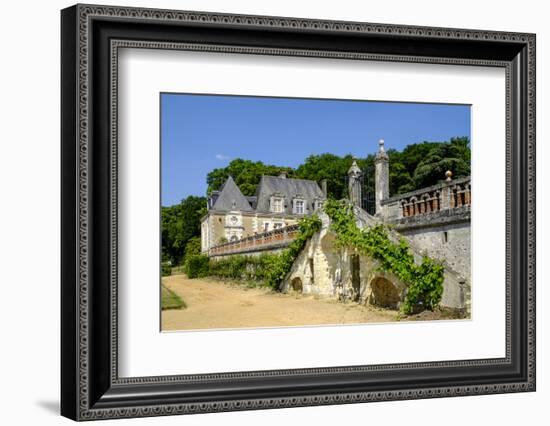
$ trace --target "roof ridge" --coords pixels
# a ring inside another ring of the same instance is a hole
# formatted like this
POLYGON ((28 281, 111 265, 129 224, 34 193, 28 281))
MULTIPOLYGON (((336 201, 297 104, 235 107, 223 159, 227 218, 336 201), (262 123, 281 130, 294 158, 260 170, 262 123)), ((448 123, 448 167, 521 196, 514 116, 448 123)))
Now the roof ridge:
POLYGON ((292 178, 288 177, 284 178, 278 176, 266 175, 262 175, 262 178, 265 177, 278 179, 282 180, 286 180, 286 181, 290 180, 294 180, 308 182, 312 182, 317 183, 317 181, 312 179, 296 178, 292 178))

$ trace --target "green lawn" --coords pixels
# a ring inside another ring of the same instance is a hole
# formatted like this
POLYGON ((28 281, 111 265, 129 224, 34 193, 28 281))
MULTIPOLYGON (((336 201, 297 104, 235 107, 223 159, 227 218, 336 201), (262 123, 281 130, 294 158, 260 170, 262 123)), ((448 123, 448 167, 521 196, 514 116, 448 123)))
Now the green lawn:
POLYGON ((161 285, 161 306, 162 310, 171 309, 182 309, 186 308, 185 302, 175 293, 163 285, 161 285))

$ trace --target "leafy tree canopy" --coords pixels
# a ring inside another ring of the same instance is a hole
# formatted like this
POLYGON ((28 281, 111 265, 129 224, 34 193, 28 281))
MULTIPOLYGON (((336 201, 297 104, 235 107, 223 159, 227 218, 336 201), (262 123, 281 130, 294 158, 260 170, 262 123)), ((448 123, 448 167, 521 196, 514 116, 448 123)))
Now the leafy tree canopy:
POLYGON ((469 138, 465 137, 451 138, 450 142, 425 142, 409 145, 401 152, 392 150, 388 151, 390 163, 390 194, 395 195, 433 185, 444 179, 446 170, 450 170, 456 178, 470 175, 470 167, 471 155, 469 143, 469 138))
POLYGON ((347 193, 345 178, 354 158, 350 155, 342 157, 332 154, 326 153, 318 155, 310 155, 296 170, 296 177, 303 179, 313 180, 319 182, 323 179, 327 179, 327 191, 330 196, 337 199, 345 197, 347 193))
POLYGON ((278 175, 283 171, 287 173, 288 177, 294 177, 294 170, 289 167, 267 165, 260 161, 252 161, 239 158, 231 161, 228 166, 221 168, 217 168, 211 171, 207 176, 208 194, 215 190, 219 190, 230 175, 245 196, 250 196, 254 195, 257 186, 260 180, 262 175, 278 175))
MULTIPOLYGON (((433 185, 444 179, 446 170, 451 170, 455 178, 470 175, 470 155, 469 137, 456 137, 447 142, 425 142, 408 145, 402 152, 392 149, 388 150, 390 179, 390 196, 433 185)), ((227 167, 214 169, 207 175, 208 193, 221 188, 227 177, 231 175, 244 195, 253 195, 262 175, 276 176, 283 171, 290 177, 313 180, 319 182, 326 178, 329 198, 339 199, 347 197, 346 175, 353 161, 352 155, 340 156, 328 153, 308 156, 296 169, 281 166, 267 165, 260 161, 254 162, 249 160, 235 159, 227 167)), ((367 191, 374 191, 374 153, 365 157, 356 159, 360 168, 370 175, 366 178, 367 191)))
POLYGON ((180 203, 169 207, 162 207, 161 214, 162 248, 162 261, 171 261, 173 265, 180 264, 188 248, 196 252, 197 244, 200 252, 200 240, 197 239, 200 235, 200 219, 206 212, 206 197, 189 196, 180 203))

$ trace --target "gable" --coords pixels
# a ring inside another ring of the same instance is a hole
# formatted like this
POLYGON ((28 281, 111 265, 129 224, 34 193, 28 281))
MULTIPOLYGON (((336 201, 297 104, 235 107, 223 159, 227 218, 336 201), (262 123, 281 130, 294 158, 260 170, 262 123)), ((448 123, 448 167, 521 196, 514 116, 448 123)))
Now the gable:
POLYGON ((237 186, 232 177, 230 175, 224 184, 214 204, 211 209, 218 211, 253 211, 250 203, 237 186))

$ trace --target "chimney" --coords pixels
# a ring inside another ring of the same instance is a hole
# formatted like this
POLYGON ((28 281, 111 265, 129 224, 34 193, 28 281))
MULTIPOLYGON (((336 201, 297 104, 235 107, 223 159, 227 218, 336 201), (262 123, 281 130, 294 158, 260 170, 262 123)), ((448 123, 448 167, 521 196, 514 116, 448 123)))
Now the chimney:
POLYGON ((278 177, 282 179, 286 179, 287 178, 287 174, 286 171, 281 171, 278 177))
POLYGON ((212 191, 208 198, 208 210, 210 210, 213 206, 218 198, 219 197, 220 191, 216 190, 214 191, 212 191))
POLYGON ((328 198, 327 183, 327 179, 322 179, 320 182, 322 192, 323 192, 325 198, 328 198))

